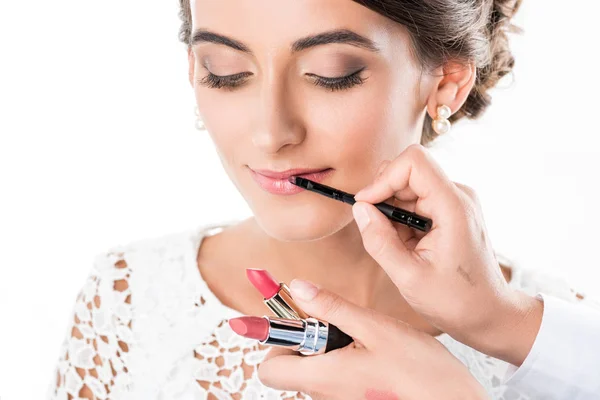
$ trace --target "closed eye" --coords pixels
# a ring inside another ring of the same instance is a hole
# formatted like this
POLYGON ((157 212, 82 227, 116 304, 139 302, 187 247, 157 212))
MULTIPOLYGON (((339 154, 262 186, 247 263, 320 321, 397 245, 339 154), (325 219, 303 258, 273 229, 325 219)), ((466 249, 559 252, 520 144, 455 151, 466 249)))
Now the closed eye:
MULTIPOLYGON (((361 72, 367 67, 364 67, 359 70, 349 75, 341 77, 323 77, 315 74, 307 73, 306 75, 312 78, 314 85, 325 88, 332 91, 348 89, 355 86, 363 84, 367 79, 360 76, 361 72)), ((249 72, 246 72, 224 76, 215 75, 209 71, 207 75, 197 81, 201 85, 211 88, 228 90, 232 90, 243 85, 246 81, 245 78, 253 74, 249 72)))
POLYGON ((313 82, 316 86, 321 86, 326 88, 332 91, 348 89, 354 86, 360 85, 364 83, 367 79, 360 76, 360 73, 367 67, 364 67, 359 70, 349 75, 341 77, 323 77, 313 74, 308 73, 307 75, 315 78, 313 82))

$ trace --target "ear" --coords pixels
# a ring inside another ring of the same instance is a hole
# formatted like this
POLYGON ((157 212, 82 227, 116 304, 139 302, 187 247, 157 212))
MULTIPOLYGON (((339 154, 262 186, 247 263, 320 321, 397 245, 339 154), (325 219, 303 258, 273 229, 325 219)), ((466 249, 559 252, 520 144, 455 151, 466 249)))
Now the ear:
POLYGON ((432 119, 437 118, 437 108, 441 105, 447 105, 451 110, 451 115, 460 109, 467 99, 470 92, 473 87, 476 76, 476 69, 473 63, 463 64, 456 62, 448 62, 434 71, 434 76, 438 76, 438 81, 436 86, 435 84, 427 102, 427 111, 432 119))
POLYGON ((191 47, 188 47, 188 78, 191 86, 194 87, 194 82, 195 60, 194 54, 192 51, 191 47))

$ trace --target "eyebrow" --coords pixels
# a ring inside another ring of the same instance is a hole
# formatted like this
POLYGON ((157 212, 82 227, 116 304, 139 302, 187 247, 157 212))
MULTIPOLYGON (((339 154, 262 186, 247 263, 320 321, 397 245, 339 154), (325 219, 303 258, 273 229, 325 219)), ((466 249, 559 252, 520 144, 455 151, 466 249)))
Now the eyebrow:
MULTIPOLYGON (((297 40, 291 45, 290 52, 296 53, 306 49, 322 45, 336 43, 347 44, 366 49, 373 52, 379 52, 380 50, 377 46, 374 41, 355 32, 347 29, 338 29, 320 33, 315 35, 311 35, 297 40)), ((197 29, 193 34, 191 41, 191 47, 201 43, 206 42, 218 44, 227 46, 239 51, 252 55, 254 54, 247 45, 240 41, 233 38, 218 34, 205 29, 197 29)))

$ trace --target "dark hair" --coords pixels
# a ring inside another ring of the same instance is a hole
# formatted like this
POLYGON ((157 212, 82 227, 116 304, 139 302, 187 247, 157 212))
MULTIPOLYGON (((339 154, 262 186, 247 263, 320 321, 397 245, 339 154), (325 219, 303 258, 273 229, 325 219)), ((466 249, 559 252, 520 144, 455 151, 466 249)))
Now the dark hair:
MULTIPOLYGON (((509 48, 507 33, 522 31, 509 22, 521 5, 521 0, 352 0, 406 27, 411 36, 413 53, 422 66, 431 69, 442 65, 449 60, 461 62, 474 62, 477 69, 476 81, 466 101, 461 108, 450 117, 450 121, 454 122, 464 117, 471 119, 479 117, 491 103, 491 97, 488 91, 495 86, 502 77, 512 71, 515 62, 509 48)), ((179 16, 182 22, 179 32, 179 41, 190 46, 192 20, 189 0, 179 0, 180 5, 179 16)), ((422 135, 421 144, 426 145, 437 137, 431 126, 431 118, 426 114, 422 135)))

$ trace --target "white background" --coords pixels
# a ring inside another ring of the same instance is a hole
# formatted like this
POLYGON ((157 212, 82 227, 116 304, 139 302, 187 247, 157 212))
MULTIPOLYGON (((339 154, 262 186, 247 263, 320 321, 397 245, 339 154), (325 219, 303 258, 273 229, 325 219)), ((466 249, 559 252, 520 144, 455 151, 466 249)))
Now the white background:
MULTIPOLYGON (((201 223, 246 217, 250 211, 222 170, 209 137, 194 130, 193 94, 187 79, 187 61, 184 46, 177 41, 177 1, 150 2, 137 0, 92 2, 56 0, 4 2, 0 6, 0 247, 0 399, 6 400, 42 399, 66 330, 75 297, 90 269, 93 256, 116 244, 196 227, 201 223)), ((452 179, 475 187, 480 197, 494 247, 525 266, 568 278, 576 288, 598 297, 600 290, 600 265, 598 254, 600 144, 597 16, 600 12, 600 3, 588 0, 526 0, 515 22, 525 28, 525 36, 512 38, 517 61, 514 84, 509 77, 494 94, 494 104, 478 123, 457 123, 452 136, 440 141, 432 150, 452 179)))

